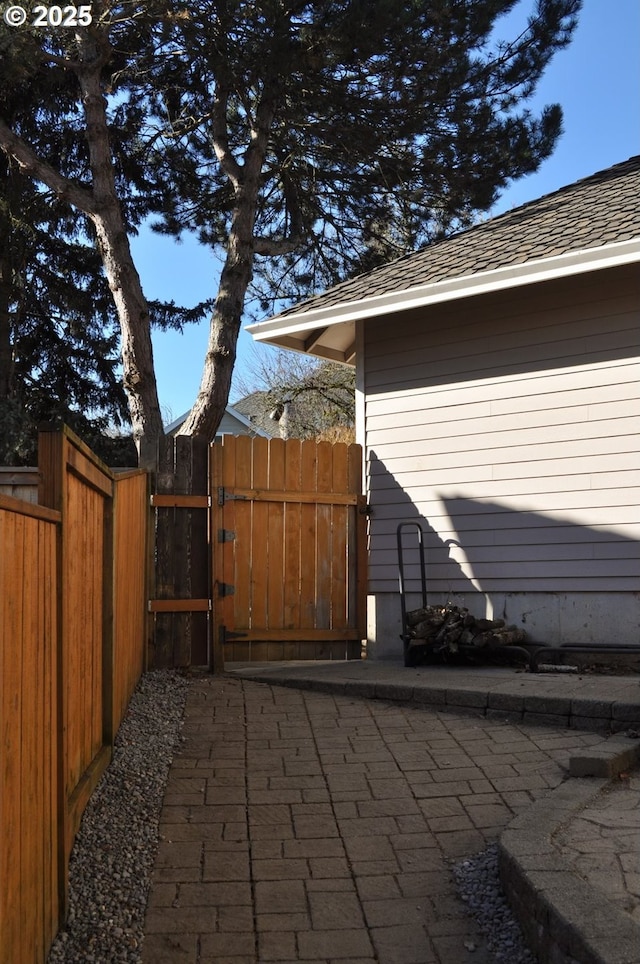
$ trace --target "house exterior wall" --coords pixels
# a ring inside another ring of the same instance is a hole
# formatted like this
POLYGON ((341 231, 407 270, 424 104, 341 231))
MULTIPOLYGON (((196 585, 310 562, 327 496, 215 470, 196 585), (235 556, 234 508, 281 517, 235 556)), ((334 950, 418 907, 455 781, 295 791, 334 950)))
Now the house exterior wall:
MULTIPOLYGON (((370 655, 380 658, 401 654, 396 541, 396 527, 400 521, 421 520, 427 536, 429 602, 452 600, 479 615, 501 616, 527 630, 531 639, 552 644, 563 642, 640 642, 640 459, 638 451, 640 417, 640 289, 636 268, 625 267, 368 321, 362 327, 362 385, 369 502, 373 512, 370 523, 370 655)), ((417 566, 409 565, 410 589, 419 590, 417 566)))

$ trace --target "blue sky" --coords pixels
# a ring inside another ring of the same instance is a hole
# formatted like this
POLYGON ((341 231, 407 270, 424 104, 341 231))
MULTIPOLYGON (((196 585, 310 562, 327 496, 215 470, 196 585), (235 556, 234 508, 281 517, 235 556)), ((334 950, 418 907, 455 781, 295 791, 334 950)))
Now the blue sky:
MULTIPOLYGON (((551 102, 561 102, 564 112, 564 133, 553 155, 534 174, 515 183, 502 196, 491 213, 500 213, 640 153, 640 0, 585 0, 579 24, 571 47, 555 56, 531 102, 532 109, 551 102)), ((188 306, 216 295, 218 266, 213 254, 189 238, 179 244, 144 230, 133 242, 133 250, 147 298, 170 300, 188 306)), ((154 354, 161 405, 166 423, 190 408, 197 394, 207 342, 208 322, 187 328, 183 334, 171 332, 154 334, 154 354)), ((244 331, 240 334, 236 374, 245 373, 254 348, 252 338, 244 331)), ((523 11, 532 9, 533 0, 522 0, 523 11)), ((505 25, 506 38, 514 32, 505 25)))

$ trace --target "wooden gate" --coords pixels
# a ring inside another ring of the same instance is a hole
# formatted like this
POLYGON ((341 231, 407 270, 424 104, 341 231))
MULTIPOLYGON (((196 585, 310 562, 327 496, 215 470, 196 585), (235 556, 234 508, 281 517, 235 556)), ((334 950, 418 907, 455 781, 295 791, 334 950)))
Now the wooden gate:
POLYGON ((211 462, 214 637, 212 651, 212 669, 222 668, 224 661, 359 658, 365 633, 366 577, 366 507, 362 489, 362 447, 324 442, 225 436, 211 447, 211 462))

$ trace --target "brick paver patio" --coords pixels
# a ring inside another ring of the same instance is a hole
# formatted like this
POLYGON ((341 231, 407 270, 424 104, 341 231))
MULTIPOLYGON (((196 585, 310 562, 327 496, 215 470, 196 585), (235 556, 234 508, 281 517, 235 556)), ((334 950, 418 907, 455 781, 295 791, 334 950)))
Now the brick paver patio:
POLYGON ((148 964, 238 964, 306 962, 345 964, 486 964, 493 959, 452 882, 451 861, 484 850, 518 811, 565 779, 570 751, 599 742, 597 733, 507 723, 401 704, 278 687, 229 677, 210 677, 192 682, 186 709, 183 746, 173 761, 163 808, 160 843, 145 926, 144 961, 148 964))

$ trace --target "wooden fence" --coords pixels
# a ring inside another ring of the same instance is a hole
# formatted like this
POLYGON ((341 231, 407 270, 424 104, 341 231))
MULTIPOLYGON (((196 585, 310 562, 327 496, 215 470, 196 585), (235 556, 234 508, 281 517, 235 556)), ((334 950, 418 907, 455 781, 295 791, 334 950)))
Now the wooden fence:
POLYGON ((111 757, 113 738, 144 665, 146 645, 145 625, 148 498, 147 474, 137 470, 117 475, 111 472, 67 429, 44 432, 39 437, 40 506, 0 494, 0 727, 2 751, 0 779, 0 964, 39 964, 46 960, 49 947, 66 913, 69 856, 84 807, 111 757))

